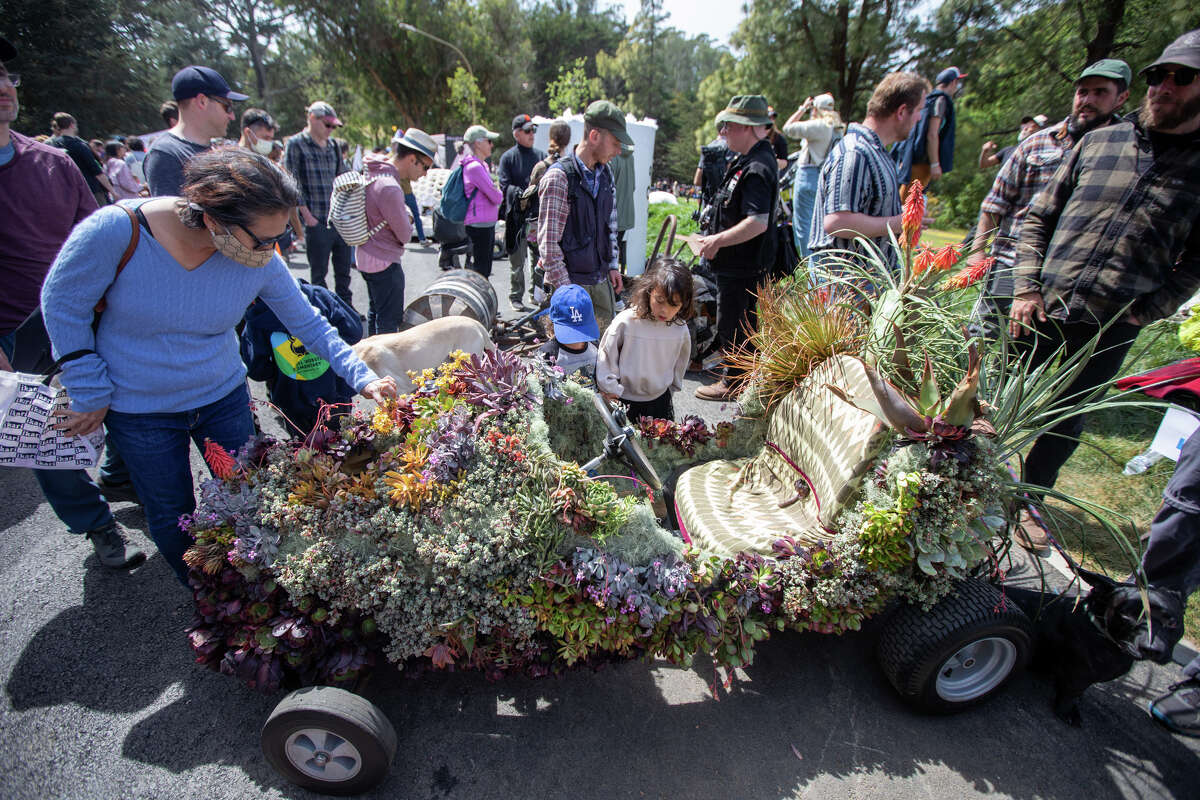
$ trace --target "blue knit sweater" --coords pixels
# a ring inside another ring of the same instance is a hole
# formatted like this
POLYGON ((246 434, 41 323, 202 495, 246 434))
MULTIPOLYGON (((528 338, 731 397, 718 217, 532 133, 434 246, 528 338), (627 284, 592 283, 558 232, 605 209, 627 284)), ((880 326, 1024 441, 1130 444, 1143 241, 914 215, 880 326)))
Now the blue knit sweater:
POLYGON ((74 229, 52 266, 41 291, 43 314, 56 358, 76 350, 96 351, 64 365, 61 379, 70 396, 73 410, 87 412, 107 407, 125 413, 166 413, 196 409, 224 397, 247 378, 234 328, 256 296, 262 299, 291 332, 358 391, 378 377, 357 357, 301 293, 299 286, 278 254, 264 268, 250 268, 215 253, 194 270, 186 270, 143 228, 137 249, 115 283, 116 267, 132 235, 128 216, 119 208, 107 207, 91 215, 74 229), (103 295, 108 299, 95 336, 91 326, 94 306, 103 295))

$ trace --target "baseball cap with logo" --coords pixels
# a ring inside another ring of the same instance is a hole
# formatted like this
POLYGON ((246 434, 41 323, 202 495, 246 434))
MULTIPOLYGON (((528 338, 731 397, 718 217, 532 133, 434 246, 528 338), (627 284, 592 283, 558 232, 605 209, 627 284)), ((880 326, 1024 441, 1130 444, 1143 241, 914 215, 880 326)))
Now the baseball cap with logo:
POLYGON ((345 124, 337 117, 336 113, 331 105, 324 101, 314 101, 307 109, 307 114, 315 116, 336 127, 340 127, 345 124))
POLYGON ((536 130, 537 126, 533 121, 530 115, 526 114, 518 114, 513 118, 512 125, 512 130, 516 130, 520 129, 528 132, 532 132, 536 130))
POLYGON ((1195 69, 1200 69, 1200 29, 1194 29, 1178 37, 1164 49, 1159 58, 1149 65, 1141 70, 1139 74, 1143 74, 1154 67, 1167 64, 1177 64, 1195 69))
POLYGON ((174 99, 178 101, 189 99, 201 94, 211 97, 219 97, 234 101, 244 101, 248 99, 247 95, 232 91, 228 83, 217 71, 207 67, 193 65, 183 68, 176 73, 172 81, 172 94, 174 99))
POLYGON ((627 132, 624 113, 612 102, 605 100, 598 100, 589 105, 584 114, 584 122, 592 127, 610 131, 624 145, 632 146, 634 142, 627 132))
POLYGON ((554 328, 554 336, 562 344, 573 344, 598 340, 600 335, 597 323, 594 316, 593 305, 589 295, 583 287, 575 284, 567 284, 556 289, 551 298, 550 315, 554 328))
POLYGON ((956 66, 951 66, 939 72, 936 78, 935 83, 940 85, 948 83, 956 79, 968 78, 968 74, 960 71, 956 66))
POLYGON ((391 141, 417 151, 432 159, 436 158, 437 145, 433 138, 423 131, 416 128, 410 128, 402 132, 398 130, 391 141))
POLYGON ((1079 76, 1076 82, 1088 77, 1100 77, 1115 80, 1123 80, 1127 87, 1131 83, 1132 77, 1131 69, 1125 61, 1111 58, 1100 60, 1086 67, 1079 76))

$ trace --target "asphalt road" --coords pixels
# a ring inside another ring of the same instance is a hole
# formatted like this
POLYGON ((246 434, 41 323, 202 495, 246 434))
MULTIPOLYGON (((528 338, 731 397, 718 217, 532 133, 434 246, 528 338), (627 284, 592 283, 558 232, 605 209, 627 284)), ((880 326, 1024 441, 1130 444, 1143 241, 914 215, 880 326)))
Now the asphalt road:
MULTIPOLYGON (((1178 668, 1139 664, 1123 679, 1091 688, 1080 704, 1085 726, 1074 730, 1050 712, 1051 686, 1038 676, 1022 675, 993 703, 953 717, 918 716, 903 706, 874 663, 874 630, 842 636, 778 634, 759 648, 757 661, 718 702, 708 693, 711 671, 634 663, 537 680, 516 678, 493 684, 474 674, 429 674, 415 680, 387 669, 376 674, 364 693, 388 715, 399 735, 398 753, 386 783, 369 796, 381 798, 821 798, 1120 798, 1200 797, 1200 742, 1167 734, 1146 717, 1145 703, 1179 675, 1178 668)), ((191 616, 190 597, 156 554, 130 575, 100 568, 86 540, 65 534, 27 470, 0 470, 0 767, 0 798, 39 800, 50 798, 309 798, 277 777, 258 749, 258 731, 280 696, 263 697, 232 679, 194 666, 183 631, 191 616)), ((410 299, 437 274, 434 252, 415 247, 405 260, 410 299)), ((120 503, 113 510, 151 553, 138 507, 120 503)), ((711 420, 729 411, 680 396, 676 413, 702 412, 711 420)), ((507 267, 498 264, 493 281, 506 311, 507 267)), ((365 306, 365 287, 356 276, 355 297, 365 306)))

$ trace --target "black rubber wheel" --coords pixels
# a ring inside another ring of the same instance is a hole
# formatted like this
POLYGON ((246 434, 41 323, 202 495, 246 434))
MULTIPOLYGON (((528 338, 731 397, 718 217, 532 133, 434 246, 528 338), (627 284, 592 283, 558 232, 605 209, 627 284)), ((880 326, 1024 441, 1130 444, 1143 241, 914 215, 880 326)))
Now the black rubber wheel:
POLYGON ((958 584, 955 591, 926 612, 918 606, 904 604, 890 617, 879 639, 877 655, 883 671, 904 700, 919 710, 931 713, 955 713, 981 703, 997 693, 1012 676, 1028 664, 1032 650, 1032 626, 1025 614, 1011 602, 1005 604, 999 590, 989 583, 979 580, 965 580, 958 584))
POLYGON ((329 795, 349 795, 362 793, 378 784, 387 774, 397 746, 396 732, 383 713, 366 699, 342 689, 330 687, 309 687, 292 692, 277 705, 262 729, 261 744, 265 756, 280 775, 295 785, 329 795))

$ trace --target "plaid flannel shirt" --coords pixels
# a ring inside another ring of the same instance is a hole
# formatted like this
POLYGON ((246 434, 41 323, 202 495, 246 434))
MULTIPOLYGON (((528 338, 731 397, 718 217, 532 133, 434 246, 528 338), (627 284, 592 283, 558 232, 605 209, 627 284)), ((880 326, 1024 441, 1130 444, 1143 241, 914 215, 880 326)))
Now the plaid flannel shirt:
POLYGON ((1132 302, 1130 311, 1141 325, 1169 316, 1200 287, 1200 132, 1181 138, 1155 152, 1151 137, 1133 118, 1088 133, 1066 157, 1044 190, 1036 196, 1018 233, 1015 293, 1042 292, 1048 314, 1062 320, 1106 322, 1132 302))
POLYGON ((1057 125, 1032 134, 1017 145, 1009 158, 1004 161, 990 191, 981 204, 980 211, 996 216, 998 223, 990 251, 1000 268, 1011 269, 1015 263, 1017 233, 1034 197, 1050 181, 1065 155, 1074 144, 1064 120, 1057 125))
MULTIPOLYGON (((538 187, 539 205, 537 232, 537 241, 540 254, 540 264, 545 274, 545 282, 554 288, 570 283, 561 244, 570 210, 568 199, 568 178, 565 169, 546 169, 538 187)), ((610 241, 613 255, 609 270, 619 270, 617 240, 617 211, 615 201, 610 218, 610 241)), ((584 191, 595 191, 586 183, 589 173, 598 176, 598 171, 587 171, 573 151, 568 157, 576 159, 582 179, 580 189, 584 191)), ((599 169, 608 169, 607 165, 600 165, 599 169)))
POLYGON ((349 170, 341 156, 340 148, 330 139, 323 149, 317 145, 307 131, 303 131, 287 139, 284 158, 286 170, 296 179, 300 189, 300 205, 305 206, 322 225, 327 222, 334 177, 349 170))

